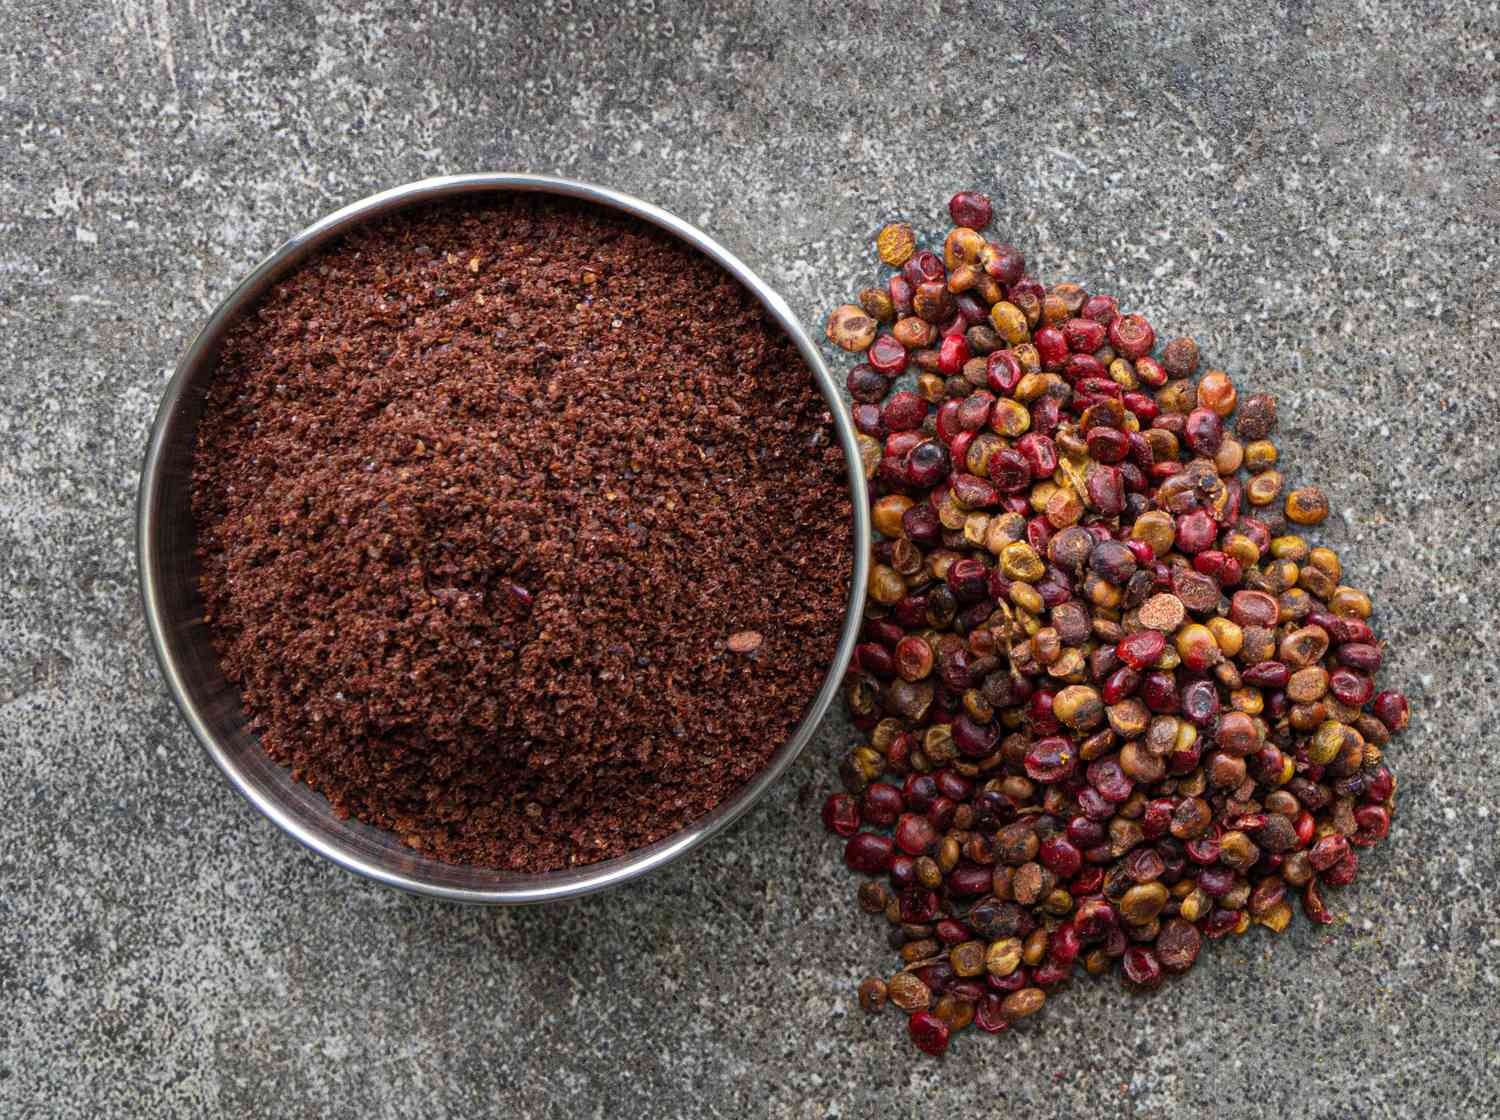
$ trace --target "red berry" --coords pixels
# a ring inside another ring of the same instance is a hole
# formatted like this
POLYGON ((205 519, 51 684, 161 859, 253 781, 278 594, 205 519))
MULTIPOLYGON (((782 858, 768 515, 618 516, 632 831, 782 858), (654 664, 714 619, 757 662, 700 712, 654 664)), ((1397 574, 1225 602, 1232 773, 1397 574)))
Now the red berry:
POLYGON ((929 1011, 916 1011, 909 1018, 909 1032, 914 1043, 920 1050, 934 1057, 941 1056, 948 1047, 950 1029, 947 1023, 929 1011))
POLYGON ((992 220, 993 208, 989 196, 978 192, 965 190, 954 194, 949 202, 949 213, 955 225, 976 230, 986 228, 992 220))
POLYGON ((860 822, 859 808, 854 798, 847 794, 838 793, 828 796, 822 810, 822 820, 825 828, 830 832, 845 838, 853 836, 858 830, 860 822))

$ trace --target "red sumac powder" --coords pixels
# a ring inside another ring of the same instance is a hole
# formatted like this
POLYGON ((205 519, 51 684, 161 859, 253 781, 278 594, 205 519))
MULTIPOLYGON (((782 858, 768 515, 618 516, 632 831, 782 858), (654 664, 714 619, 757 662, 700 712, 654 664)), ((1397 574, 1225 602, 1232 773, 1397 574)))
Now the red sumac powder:
POLYGON ((227 677, 240 687, 252 727, 271 756, 329 799, 335 811, 393 831, 409 846, 440 860, 534 872, 616 856, 667 835, 710 810, 759 771, 798 723, 834 654, 851 568, 847 476, 825 403, 794 346, 751 294, 710 260, 656 229, 604 209, 532 196, 410 211, 356 231, 273 289, 228 339, 199 430, 193 493, 206 616, 227 677))

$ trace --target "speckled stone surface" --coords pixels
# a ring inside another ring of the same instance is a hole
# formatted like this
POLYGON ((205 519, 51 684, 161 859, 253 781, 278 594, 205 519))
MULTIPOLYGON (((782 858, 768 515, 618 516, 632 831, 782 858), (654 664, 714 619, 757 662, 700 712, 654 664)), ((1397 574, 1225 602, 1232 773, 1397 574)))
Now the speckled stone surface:
POLYGON ((1197 5, 1025 4, 968 13, 955 4, 693 3, 251 3, 246 0, 64 0, 0 8, 0 1117, 779 1116, 1479 1117, 1500 1114, 1498 785, 1492 776, 1500 651, 1500 379, 1498 14, 1494 4, 1197 5), (1167 332, 1196 334, 1210 362, 1281 398, 1280 442, 1293 479, 1324 478, 1337 512, 1322 533, 1377 602, 1390 682, 1413 695, 1417 723, 1390 754, 1403 786, 1393 835, 1333 903, 1338 923, 1221 943, 1186 980, 1143 1002, 1108 983, 1079 983, 1032 1025, 1001 1040, 965 1035, 941 1065, 914 1055, 897 1014, 868 1019, 851 1002, 852 983, 887 957, 883 925, 854 911, 851 880, 813 818, 848 729, 831 721, 788 779, 729 836, 642 886, 553 909, 488 913, 406 897, 353 879, 287 841, 232 793, 189 736, 160 683, 137 607, 131 517, 144 436, 176 353, 248 266, 309 220, 371 191, 433 173, 528 168, 608 183, 662 204, 718 235, 775 283, 811 326, 873 273, 872 232, 895 215, 934 231, 950 190, 973 184, 996 196, 1000 227, 1044 277, 1107 287, 1167 332))

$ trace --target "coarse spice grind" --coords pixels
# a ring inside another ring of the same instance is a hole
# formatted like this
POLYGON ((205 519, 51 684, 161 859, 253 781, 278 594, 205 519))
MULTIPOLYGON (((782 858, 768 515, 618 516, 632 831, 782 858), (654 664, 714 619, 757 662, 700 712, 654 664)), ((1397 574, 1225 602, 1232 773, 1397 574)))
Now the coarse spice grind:
POLYGON ((825 401, 792 342, 752 295, 711 260, 660 230, 614 211, 568 200, 522 195, 414 209, 357 230, 276 286, 227 339, 199 428, 192 488, 205 614, 227 678, 237 685, 264 750, 331 801, 334 811, 392 831, 419 853, 442 860, 532 873, 618 856, 677 831, 744 785, 791 735, 835 655, 852 566, 848 480, 825 401))
POLYGON ((1274 443, 1275 398, 1240 395, 1226 372, 1205 370, 1191 337, 1158 344, 1149 321, 1074 283, 1039 284, 1018 248, 986 240, 991 200, 968 190, 949 201, 954 226, 939 253, 921 250, 909 225, 890 224, 877 235, 876 251, 895 273, 828 317, 829 339, 865 358, 847 374, 877 537, 864 630, 846 686, 847 709, 867 739, 840 763, 843 788, 823 804, 824 827, 845 839, 844 862, 862 876, 858 906, 887 919, 900 971, 862 981, 857 999, 871 1013, 891 1003, 906 1013, 914 1045, 936 1056, 970 1023, 996 1034, 1038 1011, 1075 973, 1120 970, 1127 988, 1148 991, 1192 967, 1204 942, 1262 926, 1278 934, 1292 921, 1294 899, 1313 923, 1333 921, 1323 891, 1354 882, 1360 854, 1388 835, 1397 791, 1383 749, 1410 720, 1406 697, 1374 686, 1383 657, 1368 596, 1346 583, 1338 555, 1301 535, 1329 515, 1322 489, 1287 489, 1274 443), (915 365, 916 391, 891 389, 915 365))

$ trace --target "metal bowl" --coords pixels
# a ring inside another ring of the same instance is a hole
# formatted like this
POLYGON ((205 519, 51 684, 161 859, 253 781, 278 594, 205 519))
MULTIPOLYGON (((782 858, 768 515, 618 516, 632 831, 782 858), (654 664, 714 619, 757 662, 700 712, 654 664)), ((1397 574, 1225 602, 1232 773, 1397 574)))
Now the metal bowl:
POLYGON ((834 382, 812 341, 782 299, 716 240, 656 206, 604 188, 558 178, 515 174, 477 174, 427 179, 383 192, 334 212, 293 237, 268 257, 220 304, 181 359, 159 407, 144 462, 138 500, 137 549, 145 616, 165 681, 189 726, 234 787, 255 807, 292 838, 344 868, 390 886, 450 900, 490 904, 537 903, 573 897, 631 881, 678 858, 724 830, 756 803, 801 753, 837 692, 852 654, 863 609, 871 534, 868 501, 853 429, 834 382), (612 860, 537 875, 441 863, 411 851, 383 830, 334 816, 326 800, 269 758, 249 731, 238 689, 225 680, 202 617, 189 491, 196 428, 225 333, 263 294, 321 248, 361 224, 420 203, 486 193, 519 191, 566 196, 627 213, 661 228, 710 257, 751 290, 794 341, 828 403, 846 460, 854 513, 852 582, 840 641, 821 688, 792 735, 757 776, 710 813, 670 837, 612 860))

